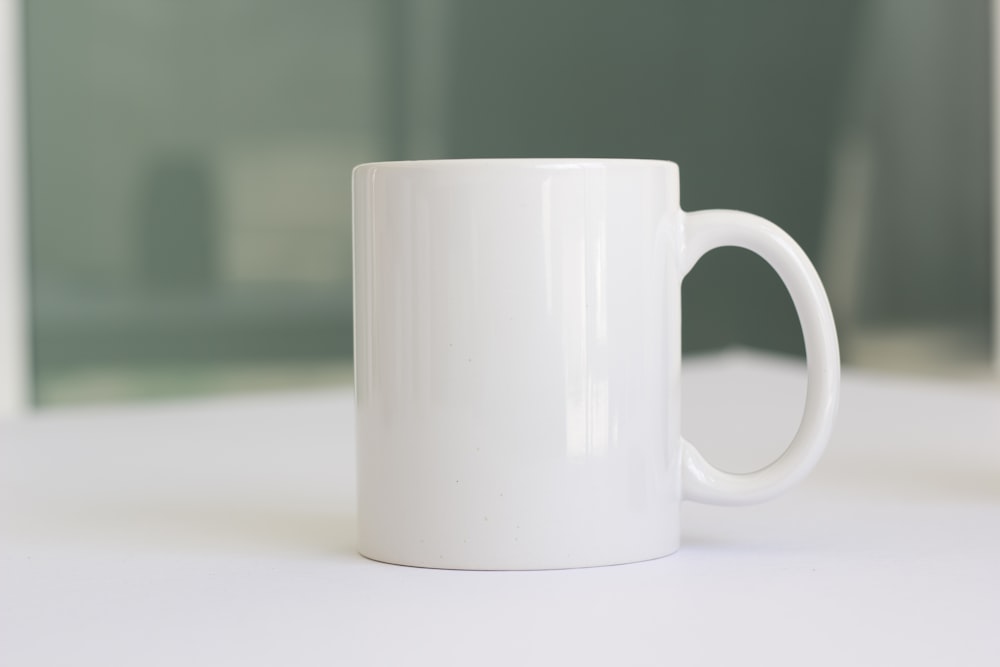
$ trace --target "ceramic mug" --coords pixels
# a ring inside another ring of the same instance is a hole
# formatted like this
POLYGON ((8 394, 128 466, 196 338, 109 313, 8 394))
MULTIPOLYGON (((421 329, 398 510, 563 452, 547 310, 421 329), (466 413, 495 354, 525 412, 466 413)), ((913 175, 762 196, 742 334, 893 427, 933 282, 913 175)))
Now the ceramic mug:
POLYGON ((678 549, 681 500, 740 505, 772 498, 806 475, 819 458, 831 431, 839 394, 839 354, 834 322, 820 279, 803 251, 778 226, 752 214, 729 210, 681 211, 677 165, 668 161, 584 159, 486 159, 371 163, 356 167, 353 174, 354 298, 359 551, 372 559, 405 565, 463 569, 547 569, 618 564, 662 557, 678 549), (801 321, 808 361, 808 385, 803 419, 794 440, 777 460, 757 473, 733 474, 714 468, 682 437, 680 419, 681 281, 701 255, 721 245, 752 249, 770 263, 787 286, 801 321))

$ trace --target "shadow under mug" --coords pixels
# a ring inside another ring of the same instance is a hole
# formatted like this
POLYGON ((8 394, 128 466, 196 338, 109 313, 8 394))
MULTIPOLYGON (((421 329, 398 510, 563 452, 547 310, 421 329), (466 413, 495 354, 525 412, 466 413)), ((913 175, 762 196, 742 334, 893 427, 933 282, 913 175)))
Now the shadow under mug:
POLYGON ((354 281, 359 551, 372 559, 405 565, 465 569, 546 569, 618 564, 662 557, 678 549, 681 500, 733 505, 757 502, 775 496, 806 475, 819 458, 831 432, 839 395, 839 355, 834 323, 822 284, 804 252, 777 226, 749 213, 721 209, 687 213, 680 209, 678 167, 668 161, 583 159, 490 159, 371 163, 354 168, 354 281), (680 428, 681 280, 703 254, 719 246, 741 246, 762 255, 785 282, 800 317, 808 360, 808 388, 803 418, 793 441, 776 461, 756 473, 732 474, 713 467, 682 437, 680 428))

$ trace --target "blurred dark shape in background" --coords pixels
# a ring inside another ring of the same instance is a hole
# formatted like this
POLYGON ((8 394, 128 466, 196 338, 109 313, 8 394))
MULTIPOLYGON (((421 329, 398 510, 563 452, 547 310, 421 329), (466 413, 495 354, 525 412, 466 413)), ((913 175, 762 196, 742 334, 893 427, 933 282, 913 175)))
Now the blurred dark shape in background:
POLYGON ((151 295, 181 293, 211 293, 216 285, 217 229, 217 215, 214 210, 215 194, 206 165, 195 157, 163 156, 151 165, 139 190, 140 202, 136 227, 138 232, 139 264, 143 284, 151 295))

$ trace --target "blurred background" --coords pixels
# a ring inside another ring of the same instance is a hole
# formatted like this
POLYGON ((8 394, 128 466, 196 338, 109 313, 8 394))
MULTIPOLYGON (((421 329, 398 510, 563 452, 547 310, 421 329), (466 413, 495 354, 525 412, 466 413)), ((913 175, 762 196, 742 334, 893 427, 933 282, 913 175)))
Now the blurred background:
MULTIPOLYGON (((158 0, 26 0, 22 10, 34 401, 41 406, 332 384, 351 380, 350 167, 365 161, 426 158, 559 156, 663 158, 680 163, 684 209, 738 208, 766 216, 790 233, 817 264, 835 306, 846 363, 898 371, 965 376, 988 374, 991 353, 990 48, 988 0, 758 0, 750 4, 723 0, 285 0, 201 0, 193 4, 158 0)), ((701 261, 684 283, 684 350, 690 354, 738 345, 800 356, 801 335, 789 298, 767 265, 745 251, 724 249, 701 261)))

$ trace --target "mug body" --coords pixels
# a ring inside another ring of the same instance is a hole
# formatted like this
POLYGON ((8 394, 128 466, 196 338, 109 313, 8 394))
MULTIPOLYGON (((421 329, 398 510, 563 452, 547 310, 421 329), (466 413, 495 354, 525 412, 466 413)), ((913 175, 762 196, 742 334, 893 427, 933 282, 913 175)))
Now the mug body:
POLYGON ((374 560, 417 566, 466 569, 548 569, 625 563, 661 557, 677 549, 680 496, 680 210, 677 166, 671 162, 640 160, 514 159, 423 161, 363 164, 354 170, 354 297, 359 551, 374 560))

